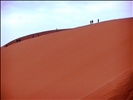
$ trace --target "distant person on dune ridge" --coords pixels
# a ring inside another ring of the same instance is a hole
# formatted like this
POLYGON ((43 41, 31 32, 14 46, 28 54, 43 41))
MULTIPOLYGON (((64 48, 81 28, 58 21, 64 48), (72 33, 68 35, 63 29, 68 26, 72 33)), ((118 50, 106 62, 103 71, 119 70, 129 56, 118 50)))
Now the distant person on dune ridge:
POLYGON ((32 38, 34 38, 34 35, 32 35, 32 38))
POLYGON ((17 39, 16 42, 22 41, 21 40, 21 39, 17 39))
POLYGON ((91 20, 90 23, 91 25, 93 22, 93 20, 91 20))
POLYGON ((99 20, 98 18, 98 22, 99 24, 99 20))
POLYGON ((17 42, 19 42, 18 38, 16 41, 17 42))

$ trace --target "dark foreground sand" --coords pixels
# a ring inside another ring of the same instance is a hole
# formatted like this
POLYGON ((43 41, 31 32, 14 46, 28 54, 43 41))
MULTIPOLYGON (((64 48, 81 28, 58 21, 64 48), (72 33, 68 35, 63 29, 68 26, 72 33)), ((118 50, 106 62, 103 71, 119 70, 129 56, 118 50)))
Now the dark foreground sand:
POLYGON ((1 47, 1 81, 2 99, 24 99, 32 99, 59 100, 86 100, 133 100, 133 62, 132 58, 133 44, 133 28, 132 24, 133 22, 133 18, 126 18, 128 19, 123 19, 107 21, 103 22, 80 27, 74 28, 70 30, 66 30, 52 33, 52 34, 43 35, 35 38, 29 39, 15 43, 6 47, 1 47))

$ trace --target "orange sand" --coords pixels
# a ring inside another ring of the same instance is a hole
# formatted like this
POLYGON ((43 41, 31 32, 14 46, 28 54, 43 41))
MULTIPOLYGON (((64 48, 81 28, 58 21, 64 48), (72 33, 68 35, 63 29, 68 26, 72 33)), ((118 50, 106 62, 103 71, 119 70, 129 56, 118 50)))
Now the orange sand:
POLYGON ((133 61, 132 54, 133 48, 132 44, 133 28, 132 29, 133 18, 126 18, 128 19, 123 19, 107 21, 75 28, 69 30, 65 30, 50 34, 44 35, 9 45, 8 47, 3 46, 1 49, 1 75, 2 99, 49 99, 53 99, 55 100, 62 99, 72 100, 77 99, 81 100, 85 99, 90 100, 107 100, 105 99, 114 100, 130 100, 133 96, 132 92, 133 87, 132 78, 133 80, 132 67, 133 61))

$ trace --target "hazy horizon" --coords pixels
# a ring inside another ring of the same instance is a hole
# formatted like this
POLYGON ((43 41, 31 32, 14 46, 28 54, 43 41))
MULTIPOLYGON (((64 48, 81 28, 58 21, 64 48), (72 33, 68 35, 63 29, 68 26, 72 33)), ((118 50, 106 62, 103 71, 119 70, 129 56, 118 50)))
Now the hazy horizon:
POLYGON ((1 46, 2 46, 14 39, 20 37, 34 33, 48 30, 52 30, 58 28, 58 29, 69 28, 90 24, 90 20, 94 20, 94 23, 96 23, 98 18, 101 21, 111 20, 116 19, 133 17, 132 11, 132 7, 133 3, 132 1, 1 1, 1 46))

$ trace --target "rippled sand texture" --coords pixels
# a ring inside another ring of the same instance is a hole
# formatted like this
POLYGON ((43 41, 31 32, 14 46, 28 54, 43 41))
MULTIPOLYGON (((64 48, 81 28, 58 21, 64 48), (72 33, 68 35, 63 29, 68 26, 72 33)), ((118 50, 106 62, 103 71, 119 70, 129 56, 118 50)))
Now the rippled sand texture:
POLYGON ((126 18, 128 19, 123 19, 107 21, 84 26, 75 28, 69 30, 65 30, 52 33, 29 39, 15 43, 6 47, 4 45, 1 49, 1 81, 2 99, 44 99, 48 100, 54 99, 59 100, 80 100, 84 99, 91 100, 133 100, 133 75, 132 71, 133 66, 132 54, 133 47, 132 46, 132 41, 133 32, 132 28, 133 18, 126 18))

